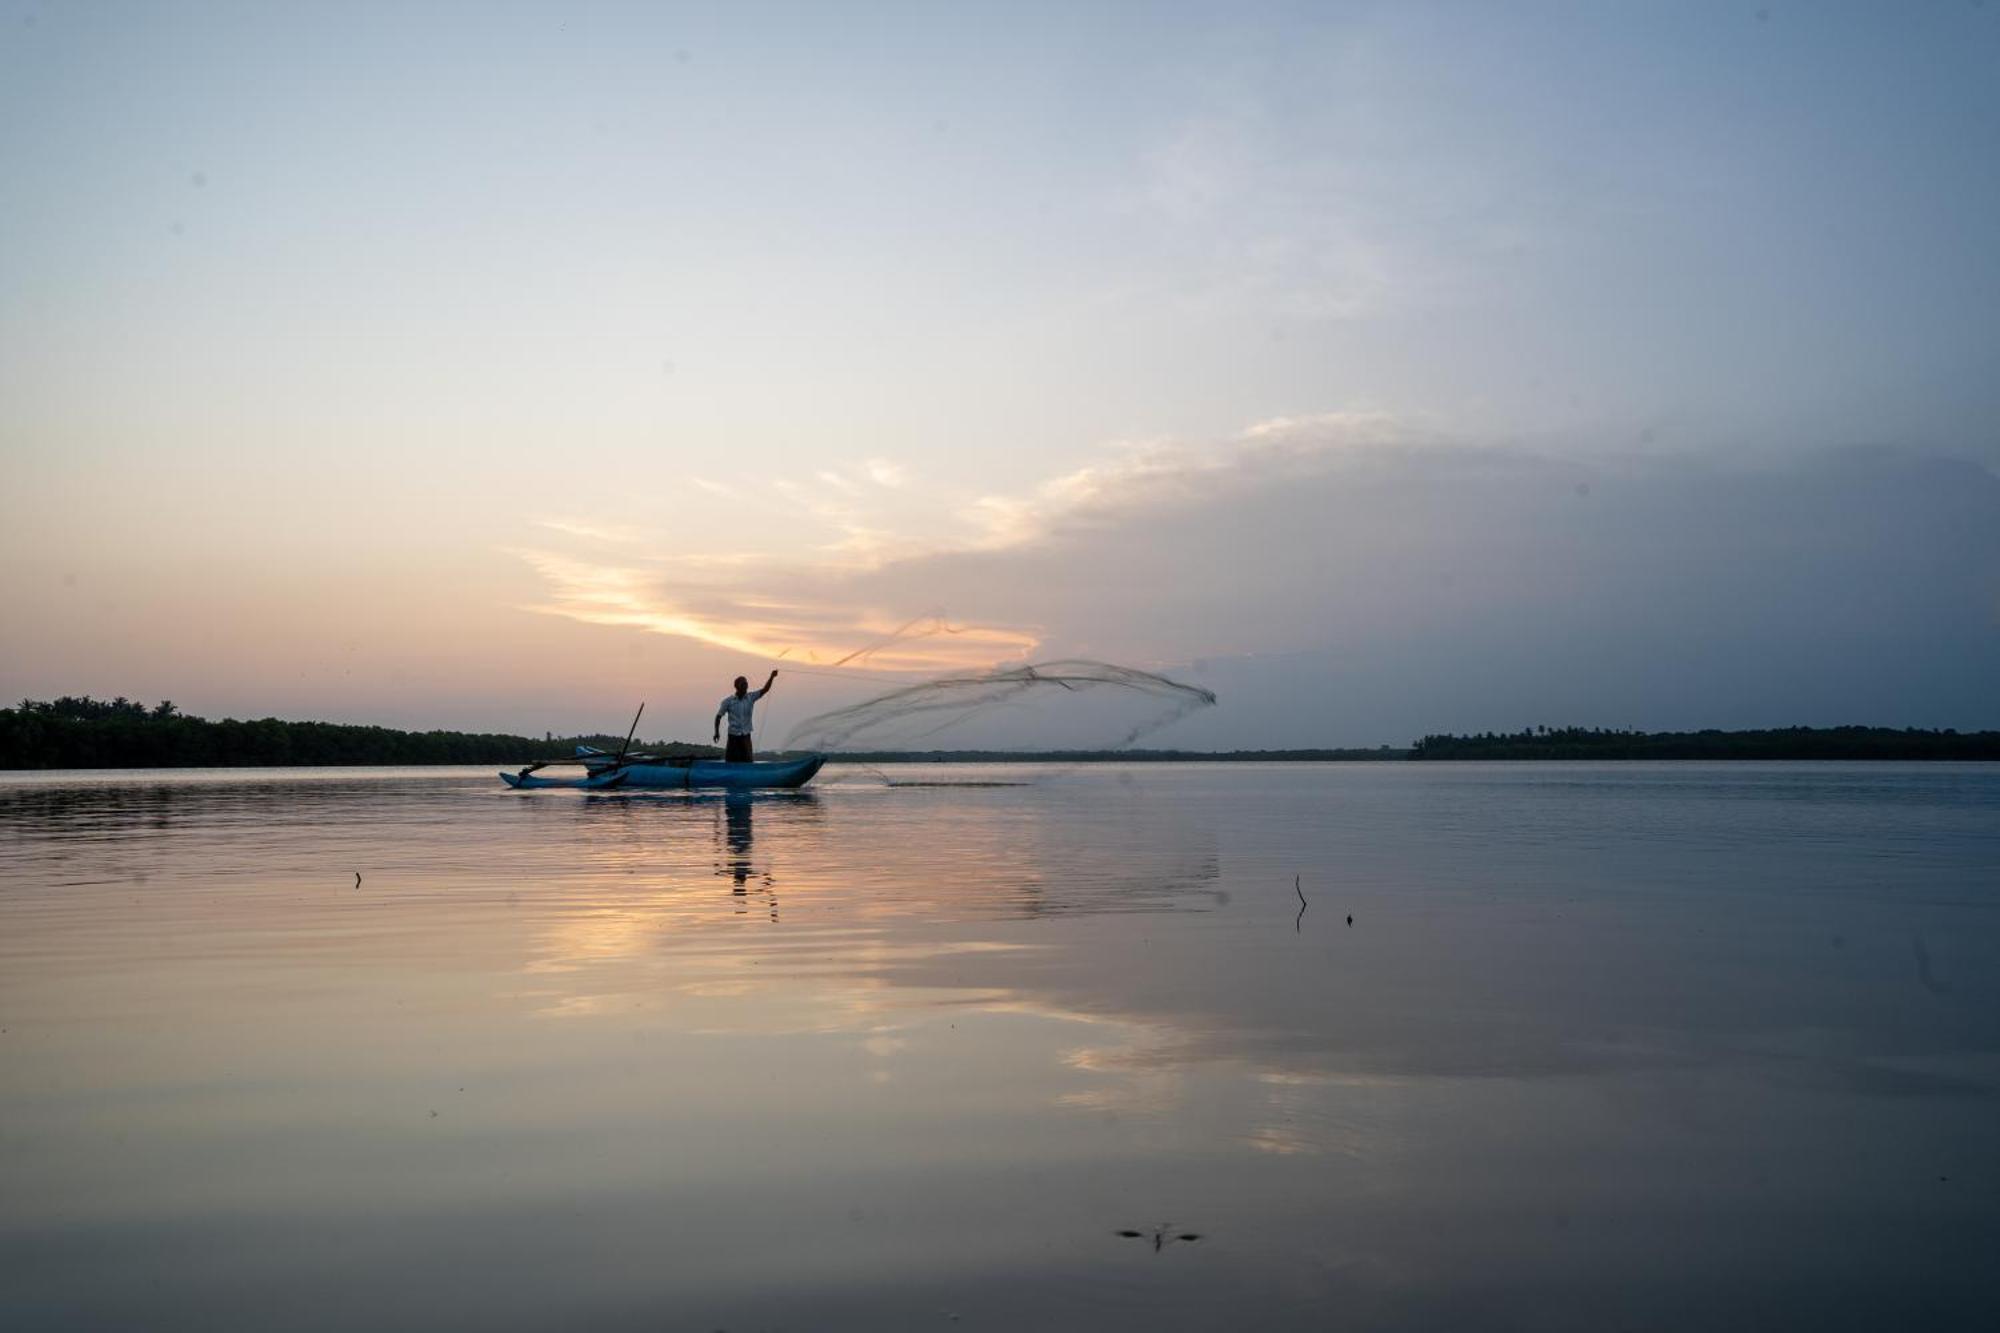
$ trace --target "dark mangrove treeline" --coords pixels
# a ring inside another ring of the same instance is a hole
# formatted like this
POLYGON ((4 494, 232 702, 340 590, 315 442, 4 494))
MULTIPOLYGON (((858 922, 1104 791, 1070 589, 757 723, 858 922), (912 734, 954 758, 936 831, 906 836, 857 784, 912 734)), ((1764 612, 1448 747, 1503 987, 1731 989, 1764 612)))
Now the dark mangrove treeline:
MULTIPOLYGON (((616 750, 621 736, 536 737, 445 731, 408 732, 383 727, 264 719, 211 721, 181 713, 170 701, 150 707, 121 697, 110 701, 65 696, 52 702, 28 701, 0 712, 0 769, 467 764, 511 765, 569 758, 580 743, 616 750)), ((853 752, 835 756, 847 762, 1235 762, 1397 760, 2000 760, 2000 733, 1854 727, 1652 733, 1623 730, 1536 727, 1516 733, 1425 736, 1410 748, 1255 750, 1216 753, 1170 750, 853 752)), ((680 742, 643 742, 646 752, 677 757, 718 755, 716 748, 680 742)))
MULTIPOLYGON (((108 701, 67 697, 50 702, 28 701, 0 712, 0 769, 162 767, 468 764, 514 764, 569 757, 578 743, 617 749, 621 736, 531 737, 446 731, 407 732, 383 727, 264 719, 211 721, 181 713, 170 701, 151 707, 121 698, 108 701)), ((715 755, 715 748, 673 743, 648 743, 650 753, 715 755)))
POLYGON ((1408 749, 1381 746, 1373 748, 1333 748, 1277 750, 1246 750, 1222 752, 1143 749, 1032 751, 967 750, 901 751, 840 751, 832 756, 841 762, 870 763, 987 763, 991 762, 1118 763, 1185 762, 1304 762, 1402 760, 1412 756, 1408 749))
POLYGON ((1538 727, 1511 734, 1429 735, 1416 742, 1408 756, 1420 760, 2000 760, 2000 732, 1847 727, 1647 733, 1625 730, 1538 727))

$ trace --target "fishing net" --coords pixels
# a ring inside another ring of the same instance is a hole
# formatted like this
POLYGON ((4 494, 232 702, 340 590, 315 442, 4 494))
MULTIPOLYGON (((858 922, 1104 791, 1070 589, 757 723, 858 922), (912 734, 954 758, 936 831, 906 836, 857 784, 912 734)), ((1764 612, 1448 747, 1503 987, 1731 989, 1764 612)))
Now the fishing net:
POLYGON ((998 708, 1023 704, 1029 695, 1072 695, 1088 691, 1113 692, 1128 706, 1138 705, 1141 716, 1122 736, 1087 748, 1120 749, 1196 710, 1216 703, 1214 692, 1141 670, 1091 660, 1073 659, 998 668, 987 672, 948 676, 901 688, 805 719, 792 729, 783 743, 786 750, 811 750, 908 748, 913 742, 933 737, 998 708))

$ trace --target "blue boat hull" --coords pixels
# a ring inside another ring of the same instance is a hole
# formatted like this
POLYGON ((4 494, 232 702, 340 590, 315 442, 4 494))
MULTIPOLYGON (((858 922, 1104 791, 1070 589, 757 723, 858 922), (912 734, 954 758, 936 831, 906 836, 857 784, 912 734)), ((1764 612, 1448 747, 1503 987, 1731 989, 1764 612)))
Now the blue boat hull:
POLYGON ((825 755, 816 754, 781 762, 729 763, 717 760, 698 760, 685 765, 635 764, 579 777, 544 777, 532 772, 500 772, 501 781, 516 789, 561 788, 586 790, 763 789, 799 788, 809 782, 825 762, 825 755))

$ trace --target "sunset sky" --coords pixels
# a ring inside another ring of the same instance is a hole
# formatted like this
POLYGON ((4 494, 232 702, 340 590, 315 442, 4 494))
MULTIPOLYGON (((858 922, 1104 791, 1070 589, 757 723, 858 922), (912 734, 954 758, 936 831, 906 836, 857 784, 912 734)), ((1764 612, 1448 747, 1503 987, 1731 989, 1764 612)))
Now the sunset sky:
MULTIPOLYGON (((1566 724, 1655 727, 1837 724, 2000 727, 2000 4, 709 5, 33 5, 0 0, 0 696, 169 696, 190 712, 529 731, 619 728, 644 698, 650 735, 703 737, 730 676, 792 666, 764 726, 936 672, 1055 657, 1096 657, 1209 684, 1223 701, 1150 742, 1202 747, 1403 743, 1424 731, 1566 724)), ((968 743, 1093 743, 1089 722, 1026 712, 968 743)))

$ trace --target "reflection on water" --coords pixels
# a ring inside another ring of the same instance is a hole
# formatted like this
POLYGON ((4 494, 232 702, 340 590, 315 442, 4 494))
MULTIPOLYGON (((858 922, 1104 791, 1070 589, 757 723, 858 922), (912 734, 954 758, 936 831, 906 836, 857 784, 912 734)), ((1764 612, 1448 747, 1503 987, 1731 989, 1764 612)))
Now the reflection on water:
POLYGON ((948 769, 765 794, 506 792, 481 771, 0 779, 0 1316, 10 1326, 932 1327, 1694 1326, 1967 1324, 2000 1293, 1984 1259, 1999 1218, 2000 772, 1976 766, 1356 766, 948 769))

